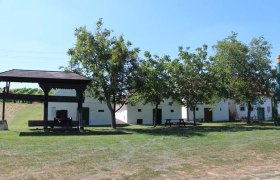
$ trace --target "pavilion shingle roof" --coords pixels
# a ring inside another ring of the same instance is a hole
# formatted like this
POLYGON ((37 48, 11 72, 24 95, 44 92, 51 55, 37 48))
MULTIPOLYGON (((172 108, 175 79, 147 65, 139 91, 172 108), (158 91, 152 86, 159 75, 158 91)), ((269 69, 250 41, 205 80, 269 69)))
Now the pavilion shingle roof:
POLYGON ((0 81, 21 82, 35 82, 33 83, 39 82, 37 83, 43 82, 58 83, 87 83, 91 80, 85 77, 84 77, 72 72, 55 71, 51 71, 31 70, 24 70, 15 69, 11 70, 0 73, 0 81))

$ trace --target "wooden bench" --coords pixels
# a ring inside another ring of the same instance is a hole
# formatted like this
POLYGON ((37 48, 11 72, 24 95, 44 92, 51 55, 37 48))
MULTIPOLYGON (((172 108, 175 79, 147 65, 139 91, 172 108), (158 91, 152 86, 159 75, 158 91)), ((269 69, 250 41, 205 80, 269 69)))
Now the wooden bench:
POLYGON ((180 126, 181 125, 187 126, 186 125, 184 119, 178 118, 180 119, 166 119, 165 125, 165 127, 168 123, 171 128, 171 125, 175 124, 180 126))
MULTIPOLYGON (((32 127, 41 126, 43 127, 45 125, 43 120, 29 120, 28 123, 28 127, 32 127)), ((60 122, 53 120, 48 120, 47 122, 47 126, 51 126, 49 127, 54 128, 55 126, 64 127, 65 125, 60 123, 60 122)), ((78 127, 79 124, 78 121, 71 121, 66 125, 69 127, 76 127, 74 126, 78 127)))

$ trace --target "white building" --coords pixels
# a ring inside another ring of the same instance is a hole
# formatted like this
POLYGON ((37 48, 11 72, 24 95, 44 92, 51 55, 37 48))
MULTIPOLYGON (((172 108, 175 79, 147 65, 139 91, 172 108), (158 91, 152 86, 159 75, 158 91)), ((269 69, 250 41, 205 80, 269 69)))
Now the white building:
MULTIPOLYGON (((202 104, 197 105, 195 109, 196 113, 196 120, 209 122, 228 121, 238 119, 245 119, 247 115, 247 106, 244 104, 237 104, 232 100, 222 100, 214 106, 202 104)), ((148 104, 144 105, 138 104, 133 106, 128 104, 122 107, 116 114, 117 123, 138 124, 153 124, 154 109, 154 105, 148 104)), ((85 125, 107 125, 111 124, 111 114, 106 104, 91 98, 85 98, 85 102, 83 104, 83 120, 85 121, 85 125)), ((182 107, 178 102, 174 102, 170 99, 167 99, 158 106, 157 120, 157 124, 164 124, 166 119, 177 119, 181 118, 193 120, 193 112, 189 109, 182 107)), ((253 104, 252 107, 251 117, 257 120, 268 120, 272 119, 272 106, 270 98, 265 98, 263 102, 258 104, 253 104)), ((68 116, 76 121, 77 103, 53 103, 49 103, 48 118, 50 120, 55 118, 56 114, 56 110, 68 110, 68 116)), ((58 90, 55 94, 57 96, 76 96, 75 90, 58 90)))
MULTIPOLYGON (((271 98, 264 98, 264 100, 260 103, 253 103, 252 106, 251 113, 251 117, 256 120, 271 120, 272 118, 272 105, 271 98)), ((236 104, 236 114, 237 114, 236 118, 239 119, 246 119, 248 111, 248 108, 246 104, 242 103, 240 104, 236 104)))
MULTIPOLYGON (((153 117, 155 110, 154 111, 155 106, 151 104, 142 105, 138 104, 134 106, 127 104, 122 107, 116 114, 116 119, 122 122, 130 124, 153 124, 153 117)), ((157 124, 163 124, 165 123, 165 119, 177 119, 182 118, 182 106, 180 105, 176 102, 172 102, 172 100, 171 99, 167 99, 163 101, 165 102, 160 103, 160 104, 158 108, 157 119, 157 124)))
MULTIPOLYGON (((102 103, 97 100, 90 98, 85 98, 85 102, 83 104, 83 120, 85 121, 85 125, 107 125, 111 124, 111 115, 109 110, 106 104, 102 103)), ((76 120, 77 112, 77 103, 64 103, 50 102, 49 104, 48 115, 48 119, 51 120, 55 118, 56 114, 56 110, 67 110, 68 112, 68 116, 73 118, 71 119, 76 120)), ((60 89, 56 91, 55 95, 58 96, 74 96, 76 95, 75 90, 71 90, 67 89, 67 90, 63 89, 63 90, 60 89)))
MULTIPOLYGON (((154 108, 151 104, 143 105, 137 105, 133 106, 128 104, 123 106, 116 114, 117 123, 140 124, 153 124, 153 118, 154 108)), ((111 124, 111 115, 106 103, 102 103, 97 100, 90 98, 86 97, 83 106, 83 120, 87 123, 84 125, 107 125, 111 124)), ((181 105, 171 100, 166 100, 159 105, 158 110, 157 117, 159 124, 165 123, 165 119, 177 119, 182 118, 182 110, 181 105)), ((78 119, 76 117, 77 107, 77 103, 61 103, 54 102, 50 103, 49 102, 48 119, 50 120, 55 118, 57 110, 68 110, 68 116, 74 120, 78 119)), ((57 96, 76 96, 75 90, 68 90, 62 89, 64 90, 58 89, 55 94, 57 96)))
MULTIPOLYGON (((198 104, 195 109, 196 113, 195 111, 196 120, 201 121, 209 122, 220 121, 229 121, 229 101, 227 100, 223 100, 221 101, 213 107, 213 106, 206 104, 198 104)), ((189 121, 193 121, 193 113, 192 109, 188 108, 183 108, 183 110, 184 112, 182 117, 188 119, 189 117, 189 121)))
MULTIPOLYGON (((235 120, 246 119, 248 111, 247 105, 243 104, 238 104, 233 100, 221 100, 220 102, 213 107, 211 105, 201 104, 197 105, 196 109, 196 120, 200 121, 211 122, 226 121, 235 120)), ((252 105, 252 107, 251 118, 255 120, 271 120, 272 118, 272 107, 271 98, 267 97, 269 98, 264 98, 263 102, 261 103, 256 103, 252 105)), ((193 112, 189 109, 183 108, 183 115, 182 117, 187 119, 188 117, 191 122, 193 119, 193 112), (189 117, 188 115, 189 112, 189 117)))

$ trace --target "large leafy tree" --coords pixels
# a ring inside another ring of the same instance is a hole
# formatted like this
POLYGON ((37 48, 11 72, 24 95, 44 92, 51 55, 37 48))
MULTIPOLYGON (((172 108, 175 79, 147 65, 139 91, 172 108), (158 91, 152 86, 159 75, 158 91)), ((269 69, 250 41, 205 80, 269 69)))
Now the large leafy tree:
POLYGON ((194 125, 196 125, 196 107, 198 103, 207 103, 211 98, 211 89, 210 82, 211 78, 208 73, 208 68, 210 64, 207 58, 207 46, 205 45, 201 48, 197 48, 195 53, 189 52, 189 48, 184 49, 181 47, 179 47, 179 57, 172 62, 170 67, 170 71, 172 75, 173 93, 173 98, 179 102, 186 107, 192 109, 193 115, 194 125))
POLYGON ((69 70, 77 72, 93 80, 92 81, 87 91, 90 96, 96 98, 101 101, 105 101, 111 113, 112 123, 112 128, 116 128, 116 121, 115 114, 123 105, 127 103, 129 98, 134 95, 137 84, 140 82, 137 78, 138 68, 139 64, 138 59, 139 48, 131 48, 131 42, 124 40, 123 36, 116 37, 111 35, 113 31, 102 28, 102 18, 96 24, 96 29, 94 33, 87 30, 86 27, 81 27, 75 30, 75 35, 77 40, 74 48, 69 49, 68 53, 71 57, 68 69, 69 70))
POLYGON ((170 97, 170 86, 169 88, 170 77, 168 72, 168 68, 167 68, 170 62, 170 58, 166 55, 167 56, 160 57, 156 55, 152 56, 150 52, 146 51, 144 54, 145 58, 140 64, 140 73, 142 80, 142 85, 137 94, 135 97, 134 101, 141 102, 145 104, 151 103, 155 107, 154 112, 153 122, 154 128, 157 124, 156 120, 158 111, 158 107, 163 100, 170 97))
POLYGON ((250 119, 252 106, 253 103, 261 101, 264 96, 269 96, 271 91, 271 77, 272 79, 270 55, 271 46, 270 43, 265 40, 262 36, 257 38, 253 38, 248 45, 241 42, 237 40, 237 33, 231 33, 233 34, 221 41, 218 41, 214 48, 216 52, 215 56, 213 58, 213 70, 215 73, 216 80, 216 84, 219 90, 217 94, 221 97, 234 99, 237 103, 246 103, 248 108, 247 121, 248 123, 252 123, 250 119))

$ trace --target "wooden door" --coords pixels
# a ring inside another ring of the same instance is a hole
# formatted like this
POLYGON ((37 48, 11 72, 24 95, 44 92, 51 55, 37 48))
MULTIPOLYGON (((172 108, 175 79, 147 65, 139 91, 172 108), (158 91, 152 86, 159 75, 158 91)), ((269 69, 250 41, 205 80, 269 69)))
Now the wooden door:
POLYGON ((212 110, 209 108, 204 108, 204 121, 208 122, 212 122, 213 118, 212 110))
POLYGON ((257 119, 260 120, 264 120, 265 119, 264 108, 259 107, 258 109, 257 107, 257 119))
MULTIPOLYGON (((156 125, 157 124, 158 125, 162 124, 162 109, 157 109, 156 125)), ((153 111, 153 117, 154 119, 155 110, 154 108, 153 111)))

